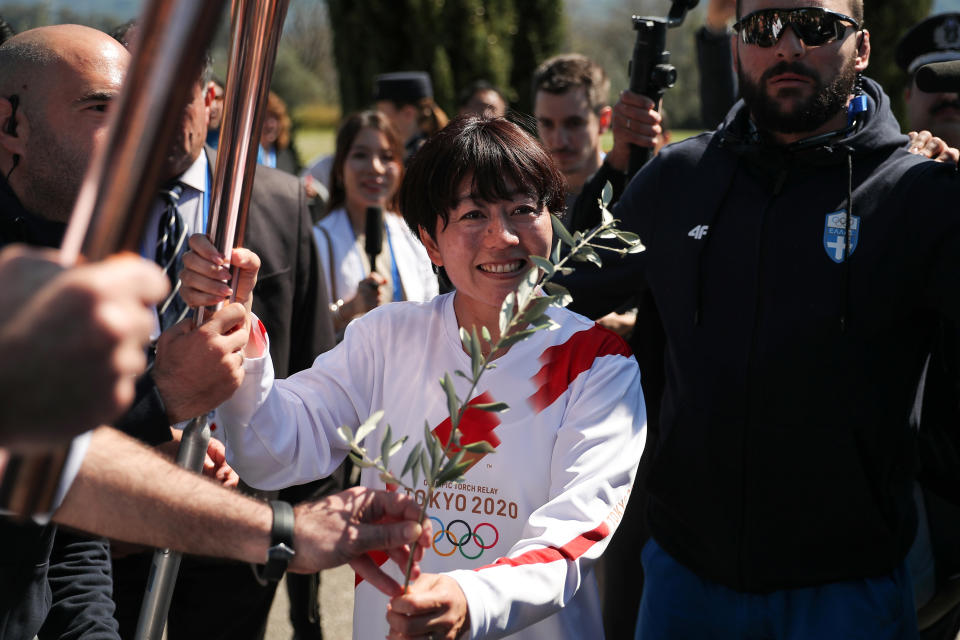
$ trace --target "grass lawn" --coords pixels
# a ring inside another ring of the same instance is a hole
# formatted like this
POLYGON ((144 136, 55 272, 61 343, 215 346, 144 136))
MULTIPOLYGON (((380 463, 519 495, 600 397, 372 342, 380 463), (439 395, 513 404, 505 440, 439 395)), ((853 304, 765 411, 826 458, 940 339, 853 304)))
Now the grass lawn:
POLYGON ((295 144, 301 164, 305 167, 312 161, 320 156, 333 154, 335 147, 335 136, 336 132, 334 128, 316 128, 312 129, 300 128, 295 133, 295 144))
MULTIPOLYGON (((296 145, 301 163, 305 166, 319 156, 333 154, 335 146, 335 128, 301 128, 296 131, 296 145)), ((677 129, 672 131, 671 142, 677 142, 702 132, 696 130, 685 130, 677 129)), ((601 139, 601 143, 604 149, 612 148, 613 141, 611 132, 606 132, 601 139)))

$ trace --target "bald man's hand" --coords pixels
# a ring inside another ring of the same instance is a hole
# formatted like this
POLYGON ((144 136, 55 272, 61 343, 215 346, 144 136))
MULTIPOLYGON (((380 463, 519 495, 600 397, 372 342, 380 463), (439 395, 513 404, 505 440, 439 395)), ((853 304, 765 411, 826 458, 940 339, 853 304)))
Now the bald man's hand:
POLYGON ((418 562, 422 557, 423 551, 430 543, 430 525, 427 521, 422 528, 417 522, 421 509, 412 497, 394 492, 374 491, 360 486, 313 502, 301 503, 295 507, 294 558, 290 565, 291 572, 310 573, 347 563, 351 565, 359 576, 387 595, 393 597, 402 593, 402 587, 390 577, 366 554, 371 551, 386 551, 392 560, 404 569, 410 553, 414 553, 414 580, 419 574, 418 562), (410 543, 416 543, 411 551, 410 543))
POLYGON ((154 325, 154 306, 169 290, 168 280, 157 266, 134 256, 112 258, 102 262, 64 270, 57 262, 57 252, 13 246, 0 252, 0 378, 0 443, 17 450, 42 450, 66 441, 77 434, 115 419, 134 398, 134 379, 146 368, 145 348, 154 325))

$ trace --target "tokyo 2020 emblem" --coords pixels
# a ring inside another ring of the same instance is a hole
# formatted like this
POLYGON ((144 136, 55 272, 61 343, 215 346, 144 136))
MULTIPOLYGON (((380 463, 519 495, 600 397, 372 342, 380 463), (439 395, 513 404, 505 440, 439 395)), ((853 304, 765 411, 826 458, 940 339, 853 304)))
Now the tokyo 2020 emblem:
POLYGON ((462 556, 471 560, 479 558, 485 551, 494 547, 499 542, 499 533, 496 527, 487 521, 473 527, 464 520, 455 518, 447 526, 438 518, 430 516, 437 529, 433 534, 432 547, 437 554, 443 557, 448 557, 459 551, 462 556))

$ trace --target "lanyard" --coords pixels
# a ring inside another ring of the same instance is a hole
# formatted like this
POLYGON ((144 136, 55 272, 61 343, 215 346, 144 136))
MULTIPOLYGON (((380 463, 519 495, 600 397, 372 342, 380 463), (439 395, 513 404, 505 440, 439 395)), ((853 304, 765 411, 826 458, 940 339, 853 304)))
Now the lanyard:
POLYGON ((202 195, 202 225, 201 232, 206 233, 208 228, 209 212, 212 186, 211 169, 211 164, 209 160, 206 164, 205 189, 202 195))
POLYGON ((393 301, 399 301, 404 300, 403 293, 403 289, 400 280, 400 276, 398 271, 397 262, 394 251, 390 232, 388 227, 384 221, 384 225, 387 237, 391 260, 391 275, 393 287, 393 301))

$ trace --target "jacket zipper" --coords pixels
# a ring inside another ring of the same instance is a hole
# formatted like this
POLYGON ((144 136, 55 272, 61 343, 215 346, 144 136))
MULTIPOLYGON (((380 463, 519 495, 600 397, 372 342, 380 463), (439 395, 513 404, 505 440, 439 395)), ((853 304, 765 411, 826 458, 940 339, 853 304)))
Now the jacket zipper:
POLYGON ((737 580, 742 590, 747 586, 744 560, 746 553, 745 543, 747 503, 746 495, 748 483, 747 479, 748 471, 746 451, 747 433, 751 426, 752 406, 755 389, 755 381, 754 361, 757 349, 758 329, 763 301, 762 277, 763 271, 765 228, 770 210, 780 194, 788 174, 787 168, 782 168, 779 173, 775 182, 773 192, 762 209, 758 234, 756 256, 756 272, 754 284, 756 289, 756 295, 750 345, 747 356, 746 373, 744 419, 740 444, 741 458, 743 465, 741 472, 741 502, 740 527, 738 542, 737 580))

